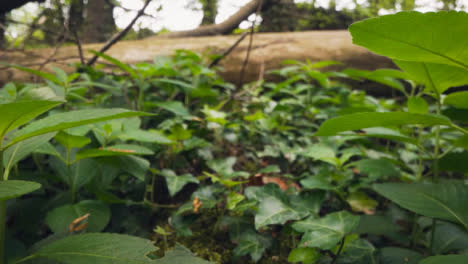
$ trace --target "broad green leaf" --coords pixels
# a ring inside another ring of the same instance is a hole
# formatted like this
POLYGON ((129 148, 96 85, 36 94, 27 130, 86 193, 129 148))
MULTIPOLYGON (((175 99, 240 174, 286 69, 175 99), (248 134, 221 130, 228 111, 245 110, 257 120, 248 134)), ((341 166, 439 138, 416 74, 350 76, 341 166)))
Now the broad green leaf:
POLYGON ((189 112, 187 108, 180 102, 176 101, 169 101, 165 102, 159 102, 155 103, 155 105, 173 113, 176 115, 183 117, 183 118, 192 119, 192 117, 189 112))
POLYGON ((423 98, 419 97, 410 97, 408 100, 407 104, 408 106, 408 110, 410 113, 414 113, 425 114, 428 112, 429 108, 428 104, 427 103, 423 98))
POLYGON ((330 178, 328 177, 322 177, 318 175, 313 175, 315 176, 310 176, 300 181, 302 187, 309 189, 313 189, 330 190, 334 189, 334 187, 330 182, 330 178))
POLYGON ((127 109, 88 109, 84 110, 80 110, 63 113, 55 114, 31 123, 20 130, 13 134, 13 137, 4 148, 6 148, 22 140, 39 135, 51 132, 62 130, 87 124, 100 122, 113 119, 125 118, 139 116, 146 116, 151 115, 146 113, 126 110, 127 109))
POLYGON ((43 145, 51 139, 56 134, 53 132, 42 135, 30 138, 26 140, 17 143, 6 150, 3 154, 3 164, 5 169, 8 170, 12 168, 15 164, 26 157, 38 148, 43 145))
POLYGON ((252 231, 248 231, 241 234, 239 238, 238 245, 234 248, 233 253, 235 256, 243 256, 248 254, 256 263, 259 259, 260 260, 265 250, 271 246, 272 242, 270 238, 259 234, 252 231))
POLYGON ((394 60, 394 61, 400 68, 406 72, 411 79, 420 84, 424 84, 427 90, 427 91, 436 92, 437 94, 441 94, 449 88, 468 84, 468 69, 465 69, 449 65, 423 62, 404 61, 394 60))
POLYGON ((175 175, 174 171, 165 169, 161 171, 161 175, 165 178, 170 195, 173 196, 181 190, 186 184, 191 183, 199 183, 198 179, 196 178, 191 174, 175 175))
POLYGON ((92 141, 88 138, 83 136, 78 136, 67 133, 63 131, 60 131, 55 137, 56 141, 63 146, 68 149, 77 148, 81 148, 85 146, 90 143, 92 141))
POLYGON ((362 129, 364 133, 358 133, 359 136, 368 137, 374 137, 387 139, 392 140, 409 143, 412 144, 417 144, 417 140, 414 138, 412 138, 401 133, 396 130, 382 127, 374 127, 370 128, 362 129))
MULTIPOLYGON (((434 230, 434 238, 433 242, 432 247, 434 254, 441 254, 453 252, 459 250, 468 249, 468 232, 458 225, 453 224, 446 222, 438 222, 434 230)), ((427 236, 428 241, 432 240, 431 234, 428 233, 427 236)))
POLYGON ((380 263, 383 264, 418 264, 421 259, 425 258, 420 253, 410 250, 402 248, 390 247, 385 247, 380 250, 380 263))
POLYGON ((392 15, 387 15, 369 19, 352 24, 349 29, 353 38, 353 43, 365 47, 378 54, 395 59, 410 61, 429 62, 433 63, 446 64, 468 69, 468 51, 466 48, 468 41, 468 26, 468 14, 464 12, 448 11, 450 12, 430 12, 426 13, 412 12, 402 12, 392 15))
POLYGON ((315 136, 330 136, 335 135, 340 132, 363 129, 373 127, 408 125, 422 125, 426 126, 443 125, 450 125, 451 123, 447 117, 439 115, 429 114, 421 114, 402 112, 367 112, 363 113, 359 113, 346 115, 330 119, 324 122, 320 127, 315 136))
POLYGON ((138 72, 135 70, 130 66, 115 58, 108 55, 107 54, 92 50, 89 50, 89 52, 94 54, 110 62, 121 69, 122 70, 130 74, 133 79, 138 79, 138 72))
POLYGON ((289 254, 288 258, 288 262, 295 263, 300 262, 306 264, 312 264, 316 262, 320 257, 321 255, 316 249, 310 248, 294 248, 289 254))
POLYGON ((451 93, 444 98, 444 104, 450 105, 457 108, 464 109, 468 109, 468 91, 460 91, 462 92, 457 92, 451 93))
POLYGON ((97 264, 148 264, 153 262, 146 255, 157 249, 150 240, 140 238, 126 235, 105 233, 90 233, 88 234, 83 234, 70 236, 50 243, 40 248, 30 256, 32 258, 45 258, 57 261, 64 264, 86 264, 90 263, 97 264))
POLYGON ((148 171, 150 167, 150 162, 145 159, 137 156, 129 155, 124 155, 126 156, 121 156, 103 157, 99 159, 106 164, 115 168, 118 168, 137 178, 142 181, 145 181, 145 176, 148 171))
POLYGON ((357 169, 360 173, 367 174, 370 180, 374 180, 383 179, 391 177, 396 177, 400 175, 400 173, 396 167, 393 163, 386 159, 364 159, 353 163, 357 169))
POLYGON ((359 216, 355 216, 345 211, 342 211, 329 214, 324 217, 317 219, 310 217, 305 220, 296 222, 291 226, 298 231, 304 233, 301 240, 300 245, 302 247, 317 247, 326 250, 332 249, 334 247, 348 234, 356 228, 359 222, 359 216))
POLYGON ((425 216, 451 221, 460 224, 468 230, 468 211, 465 203, 468 199, 468 186, 462 183, 448 182, 437 184, 431 184, 415 183, 411 184, 395 183, 376 184, 373 188, 380 194, 404 208, 425 216))
POLYGON ((154 130, 131 130, 129 131, 125 131, 118 135, 119 138, 123 140, 133 140, 141 142, 146 142, 160 144, 170 144, 174 142, 168 138, 161 132, 154 130))
POLYGON ((404 91, 405 87, 401 82, 397 80, 395 76, 396 76, 402 79, 406 79, 407 77, 403 72, 395 70, 386 69, 386 71, 382 70, 371 71, 354 69, 351 68, 343 70, 343 73, 351 77, 361 79, 365 79, 373 81, 390 87, 396 89, 400 91, 404 91))
POLYGON ((388 236, 390 237, 395 234, 399 232, 399 227, 393 223, 391 218, 381 215, 361 215, 360 218, 359 224, 356 229, 355 232, 359 234, 364 234, 379 235, 388 236))
POLYGON ((153 151, 145 147, 137 145, 124 144, 115 145, 106 147, 102 147, 98 149, 86 149, 79 151, 76 155, 76 160, 80 160, 85 158, 102 157, 107 156, 130 155, 151 155, 155 153, 153 151))
POLYGON ((58 78, 54 75, 50 73, 40 71, 25 67, 19 65, 11 64, 7 64, 7 66, 12 67, 25 72, 33 74, 42 78, 45 80, 47 80, 59 85, 61 84, 58 78))
POLYGON ((466 162, 468 159, 468 151, 464 151, 462 152, 452 152, 448 154, 447 154, 442 158, 441 158, 439 162, 440 170, 443 171, 447 171, 464 172, 462 173, 468 172, 468 163, 466 162))
POLYGON ((244 200, 245 200, 245 196, 241 194, 234 192, 230 192, 227 196, 226 208, 229 210, 234 210, 238 204, 244 200))
POLYGON ((99 201, 87 200, 74 204, 69 204, 56 208, 48 213, 45 220, 46 223, 54 233, 59 234, 69 233, 70 224, 76 219, 89 213, 90 214, 86 221, 87 225, 86 232, 100 232, 105 228, 110 220, 111 213, 109 207, 105 204, 99 201))
POLYGON ((7 132, 12 130, 28 122, 43 113, 54 107, 64 103, 59 101, 38 101, 21 101, 4 104, 0 104, 0 113, 2 113, 0 120, 0 136, 4 136, 7 132))
POLYGON ((24 181, 14 180, 9 180, 7 181, 0 181, 0 201, 3 201, 11 199, 16 198, 34 191, 40 188, 42 186, 41 185, 35 182, 24 181))
POLYGON ((95 161, 91 159, 87 159, 81 160, 76 162, 71 165, 70 170, 68 170, 65 164, 58 159, 54 159, 52 166, 57 173, 62 179, 63 181, 67 183, 70 188, 77 190, 82 187, 88 183, 99 174, 98 165, 95 161))
POLYGON ((418 263, 421 264, 464 264, 468 263, 468 255, 446 255, 442 256, 435 256, 427 258, 418 263))
POLYGON ((189 250, 183 246, 178 244, 177 244, 174 249, 170 250, 171 251, 166 252, 164 257, 160 259, 155 260, 151 263, 158 264, 208 264, 213 263, 200 258, 196 256, 189 250))
POLYGON ((335 166, 339 165, 339 161, 336 157, 335 151, 329 146, 325 145, 326 144, 318 143, 320 144, 315 144, 307 148, 303 154, 304 156, 329 163, 335 166))

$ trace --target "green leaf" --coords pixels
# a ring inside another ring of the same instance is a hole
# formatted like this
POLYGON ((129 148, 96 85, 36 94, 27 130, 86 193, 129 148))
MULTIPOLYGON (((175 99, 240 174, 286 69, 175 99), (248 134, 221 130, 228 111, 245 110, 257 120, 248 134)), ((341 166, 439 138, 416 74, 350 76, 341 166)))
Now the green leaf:
POLYGON ((380 250, 380 258, 381 264, 418 264, 421 259, 422 261, 423 257, 420 253, 414 251, 402 248, 390 247, 385 247, 380 250))
POLYGON ((42 186, 41 185, 35 182, 24 181, 14 180, 10 180, 8 181, 0 181, 0 201, 3 201, 19 197, 26 194, 34 191, 40 188, 42 186))
POLYGON ((59 101, 38 101, 21 101, 10 103, 4 104, 0 104, 0 113, 2 113, 0 120, 0 136, 4 136, 7 132, 12 130, 28 122, 43 113, 54 107, 64 103, 59 101))
POLYGON ((365 264, 378 263, 374 255, 376 248, 368 241, 364 239, 357 239, 351 236, 348 236, 345 241, 345 244, 342 251, 342 254, 338 257, 337 262, 339 264, 365 264))
POLYGON ((441 94, 449 88, 463 85, 468 83, 468 70, 450 65, 421 62, 404 61, 394 60, 397 65, 408 74, 409 77, 417 83, 424 84, 427 90, 441 94))
POLYGON ((378 202, 373 199, 372 199, 366 194, 362 192, 353 192, 346 198, 346 202, 350 205, 353 211, 358 212, 363 212, 367 214, 371 214, 375 213, 375 210, 378 205, 378 202))
POLYGON ((320 258, 321 254, 316 250, 312 248, 294 248, 289 254, 288 258, 288 262, 294 263, 301 262, 305 264, 312 264, 314 263, 320 258))
POLYGON ((449 264, 447 263, 454 264, 464 264, 468 263, 468 255, 446 255, 444 256, 435 256, 427 258, 420 262, 419 264, 449 264))
POLYGON ((130 66, 115 58, 103 53, 97 51, 91 50, 88 51, 108 61, 118 67, 122 70, 128 73, 129 73, 133 80, 134 79, 138 79, 138 72, 135 70, 130 66))
POLYGON ((150 167, 150 163, 146 159, 139 157, 131 155, 124 156, 101 157, 100 160, 109 165, 113 167, 121 169, 126 172, 142 181, 145 181, 145 176, 150 167))
POLYGON ((157 249, 150 240, 140 238, 126 235, 103 233, 90 233, 88 234, 76 235, 67 237, 50 243, 40 248, 30 256, 33 258, 45 258, 57 261, 64 264, 85 264, 89 263, 98 264, 148 264, 153 262, 145 255, 157 249))
POLYGON ((370 180, 384 179, 391 177, 396 177, 400 175, 400 173, 396 167, 393 163, 386 159, 364 159, 353 163, 356 167, 360 173, 367 174, 370 180))
POLYGON ((252 231, 248 231, 241 234, 239 238, 238 245, 234 248, 233 253, 235 256, 243 256, 249 254, 254 261, 256 262, 260 260, 265 250, 271 246, 272 242, 270 238, 263 235, 258 234, 252 231))
POLYGON ((214 262, 211 262, 207 261, 195 256, 192 252, 183 246, 179 244, 177 244, 174 249, 171 250, 167 252, 163 258, 153 261, 154 264, 188 264, 186 263, 195 264, 209 264, 214 262))
POLYGON ((56 134, 53 132, 42 135, 30 138, 21 142, 19 142, 7 149, 3 154, 3 163, 5 170, 10 170, 15 164, 23 159, 50 140, 56 134))
POLYGON ((115 145, 101 148, 97 149, 86 149, 79 151, 76 155, 76 160, 80 160, 85 158, 102 157, 107 156, 130 155, 151 155, 155 153, 153 151, 145 147, 137 145, 123 144, 118 144, 120 145, 115 145))
POLYGON ((4 148, 6 148, 18 142, 28 138, 47 133, 62 130, 69 128, 113 119, 133 117, 136 116, 145 116, 152 115, 147 113, 125 110, 127 109, 87 109, 85 110, 80 110, 63 113, 55 114, 31 123, 22 129, 13 134, 13 137, 4 148))
POLYGON ((448 11, 450 12, 430 12, 426 13, 412 12, 402 12, 392 15, 387 15, 369 19, 352 24, 349 29, 353 38, 353 43, 365 47, 378 54, 395 59, 410 61, 429 62, 433 63, 446 64, 468 69, 468 52, 466 48, 468 41, 468 26, 468 14, 464 12, 448 11))
POLYGON ((317 219, 310 217, 306 220, 295 222, 292 226, 294 229, 300 232, 305 233, 302 238, 300 244, 301 247, 317 247, 326 250, 332 249, 334 247, 348 234, 356 228, 359 222, 359 216, 355 216, 345 211, 341 211, 329 214, 324 217, 317 219))
POLYGON ((402 207, 425 216, 446 220, 461 224, 468 230, 468 211, 465 203, 468 199, 468 186, 462 183, 448 182, 437 184, 432 184, 415 183, 411 184, 395 183, 376 184, 373 188, 380 194, 396 203, 402 207))
POLYGON ((161 174, 166 180, 167 185, 170 195, 173 196, 181 190, 186 184, 191 183, 199 183, 199 180, 196 178, 191 174, 175 175, 174 171, 165 169, 161 171, 161 174))
POLYGON ((468 163, 466 162, 468 159, 468 151, 465 151, 461 152, 452 152, 448 154, 447 154, 442 158, 439 161, 440 170, 443 171, 450 171, 461 172, 463 173, 468 172, 468 163))
POLYGON ((368 137, 375 137, 404 142, 416 145, 418 141, 414 138, 412 138, 401 133, 395 130, 381 127, 372 127, 374 128, 370 128, 362 129, 364 133, 358 133, 359 136, 368 137))
POLYGON ((343 70, 343 73, 351 77, 367 79, 387 86, 402 91, 405 89, 403 85, 400 81, 396 80, 396 76, 401 79, 407 79, 405 73, 396 70, 386 69, 377 70, 373 72, 372 71, 353 69, 352 68, 343 70))
MULTIPOLYGON (((432 247, 434 254, 442 254, 447 253, 454 252, 458 250, 462 250, 468 248, 468 232, 458 225, 453 224, 446 222, 438 222, 434 230, 434 238, 433 242, 432 247)), ((427 236, 428 241, 431 241, 433 235, 428 233, 427 236)))
POLYGON ((176 115, 180 116, 187 119, 192 119, 192 117, 189 112, 188 110, 181 102, 177 101, 168 101, 164 102, 159 102, 155 103, 155 105, 173 113, 176 115))
POLYGON ((415 113, 424 114, 428 112, 429 108, 427 101, 420 97, 410 97, 408 100, 407 105, 408 103, 408 111, 411 113, 415 113))
POLYGON ((329 146, 328 146, 324 144, 320 143, 319 144, 315 144, 309 147, 304 151, 303 155, 311 158, 329 163, 335 166, 339 165, 339 161, 336 157, 335 151, 329 146))
POLYGON ((54 75, 50 73, 40 71, 25 67, 18 65, 11 64, 7 64, 8 67, 12 67, 25 72, 33 74, 40 77, 44 79, 52 82, 56 84, 61 85, 61 84, 58 78, 54 75))
POLYGON ((259 201, 258 210, 255 216, 255 225, 256 229, 272 224, 283 224, 290 220, 298 220, 305 217, 311 213, 305 210, 299 210, 288 201, 288 198, 278 186, 274 184, 268 184, 260 188, 256 187, 251 187, 246 190, 246 196, 250 199, 255 199, 259 201))
POLYGON ((439 115, 429 114, 421 114, 402 112, 367 112, 363 113, 359 113, 346 115, 330 119, 324 122, 320 127, 315 136, 331 136, 341 132, 374 127, 408 125, 422 125, 426 126, 441 125, 450 125, 451 123, 447 117, 439 115))
POLYGON ((146 142, 160 144, 170 144, 174 142, 168 138, 161 132, 154 130, 129 130, 131 131, 126 131, 121 134, 118 135, 119 138, 123 140, 133 140, 141 142, 146 142))
POLYGON ((45 220, 46 223, 55 234, 65 234, 69 232, 69 226, 74 220, 87 214, 90 214, 86 221, 88 225, 86 229, 89 232, 100 232, 105 228, 110 220, 111 213, 109 207, 105 204, 99 201, 87 200, 73 205, 71 204, 66 205, 56 208, 48 213, 45 220))
POLYGON ((92 142, 89 138, 82 136, 78 136, 69 134, 63 131, 60 131, 55 137, 56 141, 63 146, 68 149, 75 148, 80 148, 85 146, 90 143, 92 142))
POLYGON ((450 105, 457 108, 464 109, 468 109, 468 91, 460 91, 462 92, 457 92, 451 93, 444 98, 444 104, 450 105))

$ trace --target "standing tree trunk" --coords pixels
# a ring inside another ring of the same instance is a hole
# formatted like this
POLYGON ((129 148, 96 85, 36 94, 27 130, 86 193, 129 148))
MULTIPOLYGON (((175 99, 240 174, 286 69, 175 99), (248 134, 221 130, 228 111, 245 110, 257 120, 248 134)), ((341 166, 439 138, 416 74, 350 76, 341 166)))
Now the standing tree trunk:
POLYGON ((68 22, 70 31, 78 33, 78 35, 82 35, 79 33, 81 33, 84 21, 84 4, 83 0, 72 0, 70 4, 69 15, 69 20, 68 22))
POLYGON ((83 33, 82 42, 87 43, 105 42, 112 36, 116 29, 115 23, 113 15, 113 7, 105 0, 88 0, 86 7, 84 28, 83 29, 83 33))
POLYGON ((7 45, 5 35, 5 29, 7 25, 6 24, 6 14, 0 14, 0 49, 2 49, 6 47, 7 45))
POLYGON ((202 4, 203 18, 201 24, 202 25, 206 25, 215 24, 215 20, 217 15, 218 1, 219 0, 200 0, 201 4, 202 4))
POLYGON ((265 0, 262 10, 262 18, 263 20, 260 26, 259 31, 264 32, 281 32, 294 31, 296 27, 297 21, 297 7, 293 0, 265 0))

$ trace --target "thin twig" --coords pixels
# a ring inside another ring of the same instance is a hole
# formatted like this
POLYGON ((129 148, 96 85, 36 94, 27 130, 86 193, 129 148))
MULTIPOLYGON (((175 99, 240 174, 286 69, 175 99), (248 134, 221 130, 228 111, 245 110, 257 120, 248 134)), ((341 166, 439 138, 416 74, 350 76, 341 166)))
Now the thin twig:
POLYGON ((341 241, 340 246, 337 252, 333 257, 332 262, 329 264, 335 264, 337 260, 340 255, 345 243, 345 237, 343 237, 341 241))
MULTIPOLYGON (((133 19, 127 26, 127 27, 118 33, 113 36, 99 51, 100 53, 104 53, 106 51, 125 36, 130 30, 139 18, 143 15, 145 10, 148 7, 149 3, 153 0, 146 0, 146 1, 143 7, 139 10, 137 14, 133 19)), ((99 56, 95 55, 88 61, 87 66, 90 66, 94 64, 97 60, 99 56)))
POLYGON ((74 39, 77 46, 78 51, 81 65, 85 65, 85 61, 82 48, 81 41, 78 34, 76 30, 73 30, 74 39))
POLYGON ((263 5, 263 0, 260 0, 260 1, 257 7, 255 20, 252 23, 251 29, 250 32, 249 46, 248 47, 246 56, 243 64, 242 67, 239 80, 238 87, 241 87, 243 83, 244 80, 245 70, 248 63, 252 46, 253 40, 253 36, 255 32, 255 25, 258 17, 261 11, 261 9, 263 5))
POLYGON ((228 48, 225 52, 210 63, 209 68, 211 68, 215 66, 223 59, 233 51, 242 41, 249 33, 249 32, 245 31, 241 36, 233 45, 228 48))

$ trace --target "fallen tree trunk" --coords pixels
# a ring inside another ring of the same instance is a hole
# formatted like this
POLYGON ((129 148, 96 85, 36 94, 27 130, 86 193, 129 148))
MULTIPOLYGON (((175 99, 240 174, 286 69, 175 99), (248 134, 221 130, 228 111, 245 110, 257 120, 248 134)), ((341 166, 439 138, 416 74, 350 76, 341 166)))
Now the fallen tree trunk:
MULTIPOLYGON (((265 71, 281 67, 281 62, 287 59, 304 61, 309 60, 313 61, 334 60, 342 62, 344 67, 353 67, 363 69, 373 69, 394 66, 389 59, 374 54, 363 48, 353 45, 350 34, 346 31, 312 31, 308 32, 266 33, 255 34, 250 59, 246 70, 245 81, 251 81, 256 80, 263 66, 265 71)), ((115 45, 106 53, 126 63, 151 62, 156 56, 173 54, 176 49, 186 49, 198 52, 221 54, 235 42, 239 36, 235 35, 228 36, 195 37, 187 38, 165 38, 151 37, 143 40, 133 41, 121 41, 115 45)), ((58 49, 53 48, 28 50, 24 52, 14 51, 0 51, 0 61, 13 64, 17 64, 37 69, 42 68, 50 72, 53 66, 60 67, 68 71, 73 71, 73 64, 80 62, 77 47, 69 46, 58 49)), ((236 83, 239 77, 239 73, 248 47, 248 41, 244 39, 226 58, 221 61, 220 66, 224 67, 222 74, 228 81, 236 83)), ((0 82, 33 80, 29 74, 10 68, 3 68, 0 72, 0 82)), ((101 44, 88 44, 82 46, 88 60, 92 55, 86 50, 98 50, 101 44)))

